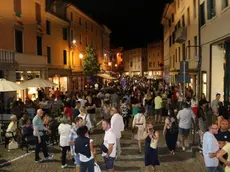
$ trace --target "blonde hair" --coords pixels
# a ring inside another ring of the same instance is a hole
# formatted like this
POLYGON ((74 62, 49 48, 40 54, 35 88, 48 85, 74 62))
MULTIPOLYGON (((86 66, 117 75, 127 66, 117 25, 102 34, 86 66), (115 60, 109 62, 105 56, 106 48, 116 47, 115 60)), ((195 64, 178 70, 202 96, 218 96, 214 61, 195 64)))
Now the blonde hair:
POLYGON ((10 119, 13 120, 13 119, 17 120, 17 116, 15 115, 11 115, 10 119))

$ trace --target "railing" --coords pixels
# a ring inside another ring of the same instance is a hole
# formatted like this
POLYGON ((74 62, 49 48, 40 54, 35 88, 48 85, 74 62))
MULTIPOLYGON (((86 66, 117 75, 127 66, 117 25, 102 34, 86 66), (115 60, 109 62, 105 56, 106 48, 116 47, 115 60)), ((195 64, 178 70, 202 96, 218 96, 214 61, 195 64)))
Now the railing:
POLYGON ((0 51, 0 63, 14 63, 15 61, 15 53, 13 51, 1 50, 0 51))

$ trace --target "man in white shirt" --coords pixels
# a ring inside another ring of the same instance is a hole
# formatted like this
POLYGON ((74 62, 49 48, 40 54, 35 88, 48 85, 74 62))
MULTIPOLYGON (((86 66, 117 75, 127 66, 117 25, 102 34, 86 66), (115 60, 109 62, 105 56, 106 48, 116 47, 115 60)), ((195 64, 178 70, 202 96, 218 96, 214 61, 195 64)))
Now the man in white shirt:
POLYGON ((195 116, 193 112, 189 106, 191 106, 188 103, 184 102, 183 105, 183 109, 179 111, 177 115, 177 119, 179 120, 179 130, 180 140, 182 147, 183 150, 185 150, 185 141, 187 138, 189 134, 191 126, 193 122, 194 124, 195 116))
POLYGON ((116 136, 112 130, 110 125, 110 121, 108 120, 103 120, 102 125, 102 127, 105 132, 104 140, 102 148, 102 155, 104 159, 107 171, 110 172, 114 172, 114 163, 116 155, 116 136))
POLYGON ((218 152, 220 148, 218 142, 215 137, 215 136, 213 135, 218 133, 218 128, 217 124, 213 124, 209 127, 209 131, 206 132, 203 137, 203 154, 206 167, 206 171, 209 172, 224 172, 223 168, 222 167, 219 163, 219 161, 217 157, 217 152, 218 152))
POLYGON ((110 111, 111 115, 112 115, 111 122, 111 128, 115 135, 116 135, 117 151, 117 157, 119 157, 121 153, 121 146, 120 144, 121 132, 124 131, 124 125, 123 118, 118 112, 116 108, 112 107, 110 111))

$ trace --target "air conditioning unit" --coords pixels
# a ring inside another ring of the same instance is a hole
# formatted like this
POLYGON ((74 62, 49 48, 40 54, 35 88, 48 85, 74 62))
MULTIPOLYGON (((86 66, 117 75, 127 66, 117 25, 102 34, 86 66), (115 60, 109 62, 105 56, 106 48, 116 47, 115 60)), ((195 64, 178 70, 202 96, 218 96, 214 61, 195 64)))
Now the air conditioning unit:
POLYGON ((187 39, 187 27, 182 27, 178 29, 177 30, 175 36, 175 42, 178 43, 182 43, 186 41, 187 39))

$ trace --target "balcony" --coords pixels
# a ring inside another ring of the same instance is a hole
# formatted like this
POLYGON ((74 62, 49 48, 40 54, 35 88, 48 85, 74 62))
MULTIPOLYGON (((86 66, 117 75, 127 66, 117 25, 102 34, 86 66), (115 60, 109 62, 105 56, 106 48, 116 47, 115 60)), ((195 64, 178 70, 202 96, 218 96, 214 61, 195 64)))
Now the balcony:
POLYGON ((187 39, 187 27, 183 27, 179 28, 176 32, 175 37, 175 42, 178 43, 182 43, 186 41, 187 39))
POLYGON ((41 67, 47 64, 47 57, 43 56, 38 56, 33 54, 15 53, 15 61, 21 66, 31 66, 29 67, 34 66, 41 67))
POLYGON ((2 50, 0 50, 0 63, 14 63, 15 61, 15 55, 14 51, 2 50))

